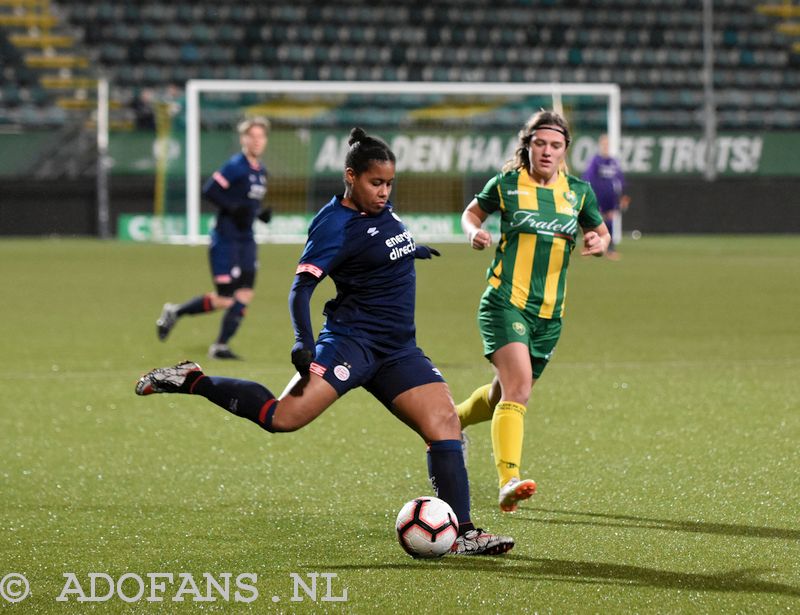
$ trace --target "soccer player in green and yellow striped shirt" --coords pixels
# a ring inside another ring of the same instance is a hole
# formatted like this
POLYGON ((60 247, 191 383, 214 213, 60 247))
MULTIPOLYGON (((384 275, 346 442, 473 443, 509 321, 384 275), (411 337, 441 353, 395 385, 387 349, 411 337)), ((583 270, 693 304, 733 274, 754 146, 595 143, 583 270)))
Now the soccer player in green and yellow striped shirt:
POLYGON ((474 249, 483 250, 491 245, 491 235, 481 226, 491 213, 499 212, 501 219, 501 239, 487 273, 488 285, 479 305, 478 320, 486 357, 493 363, 496 375, 492 382, 477 389, 470 398, 457 406, 462 427, 490 419, 494 456, 499 478, 501 511, 514 512, 520 501, 532 497, 537 483, 520 477, 520 470, 525 413, 531 390, 547 364, 559 339, 566 295, 566 274, 571 254, 577 242, 579 226, 583 234, 582 255, 603 256, 612 238, 599 212, 595 195, 587 182, 566 173, 565 156, 570 142, 569 127, 565 119, 555 112, 542 110, 531 117, 520 132, 515 158, 507 163, 502 172, 491 179, 462 214, 462 227, 474 249))

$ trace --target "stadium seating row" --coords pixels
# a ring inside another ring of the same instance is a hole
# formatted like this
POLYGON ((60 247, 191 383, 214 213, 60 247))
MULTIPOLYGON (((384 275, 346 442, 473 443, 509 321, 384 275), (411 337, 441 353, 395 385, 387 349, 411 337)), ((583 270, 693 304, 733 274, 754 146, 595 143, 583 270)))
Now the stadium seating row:
MULTIPOLYGON (((701 2, 689 0, 495 0, 490 6, 481 0, 445 0, 435 3, 416 1, 393 6, 361 0, 320 4, 314 0, 261 3, 203 0, 168 2, 152 0, 53 2, 61 29, 79 41, 72 56, 59 56, 52 48, 37 56, 10 41, 20 27, 0 26, 0 102, 6 110, 39 110, 8 115, 58 121, 65 114, 42 111, 63 102, 60 91, 72 76, 105 74, 112 80, 114 98, 126 105, 142 87, 161 88, 193 78, 238 79, 402 80, 533 82, 617 82, 623 87, 624 126, 652 128, 672 127, 671 111, 685 118, 702 105, 702 64, 701 2), (47 78, 62 78, 60 86, 43 86, 47 78), (82 71, 81 60, 91 67, 82 71)), ((774 120, 776 129, 800 122, 797 91, 800 86, 800 58, 791 49, 791 36, 776 31, 773 18, 756 11, 749 0, 716 0, 715 4, 715 83, 721 128, 754 128, 774 120)))
MULTIPOLYGON (((97 43, 95 57, 104 66, 147 62, 174 65, 176 60, 189 64, 226 64, 247 65, 256 62, 285 62, 306 64, 328 61, 349 65, 354 62, 400 66, 405 65, 435 65, 484 67, 488 69, 505 67, 522 68, 556 64, 567 68, 582 67, 591 69, 624 65, 633 68, 650 68, 700 66, 703 60, 702 49, 682 48, 601 47, 595 46, 563 48, 436 45, 421 47, 393 48, 378 44, 345 45, 336 43, 328 45, 303 44, 249 45, 239 42, 227 44, 199 44, 190 40, 178 42, 157 38, 155 43, 145 46, 131 46, 130 41, 113 39, 97 43)), ((780 71, 787 66, 790 53, 787 49, 774 50, 724 49, 717 52, 715 64, 720 68, 753 67, 780 71)))

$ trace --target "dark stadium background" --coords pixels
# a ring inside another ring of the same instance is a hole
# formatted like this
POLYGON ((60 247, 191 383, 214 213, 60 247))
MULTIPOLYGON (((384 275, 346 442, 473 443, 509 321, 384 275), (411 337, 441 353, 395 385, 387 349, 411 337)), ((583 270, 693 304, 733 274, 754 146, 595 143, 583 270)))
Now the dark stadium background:
MULTIPOLYGON (((703 80, 703 2, 699 0, 652 0, 528 0, 405 2, 229 2, 83 1, 11 0, 0 5, 0 148, 3 189, 0 199, 0 235, 97 235, 96 151, 91 116, 94 105, 92 81, 102 74, 111 82, 112 134, 152 130, 137 124, 134 101, 144 88, 159 94, 192 78, 494 82, 616 82, 622 89, 622 135, 680 133, 702 138, 708 113, 703 80), (46 145, 31 150, 35 136, 47 134, 46 145)), ((700 172, 663 176, 630 174, 628 190, 634 204, 626 217, 626 227, 647 233, 800 232, 800 215, 796 196, 800 182, 800 41, 800 8, 793 2, 754 3, 746 0, 718 0, 713 3, 713 103, 716 133, 762 137, 770 146, 757 170, 708 181, 700 172)), ((147 211, 153 200, 153 177, 112 171, 109 179, 110 229, 115 229, 118 214, 147 211)))

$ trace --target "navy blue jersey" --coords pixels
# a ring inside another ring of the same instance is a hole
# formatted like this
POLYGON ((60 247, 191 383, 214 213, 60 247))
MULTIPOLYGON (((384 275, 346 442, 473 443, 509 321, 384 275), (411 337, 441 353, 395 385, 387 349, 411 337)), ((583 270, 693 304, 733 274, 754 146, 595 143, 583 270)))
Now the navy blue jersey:
POLYGON ((410 233, 388 203, 378 215, 370 216, 344 206, 337 195, 321 209, 310 224, 308 238, 297 268, 297 273, 306 272, 320 279, 328 275, 335 282, 337 296, 326 303, 324 313, 327 318, 323 331, 370 339, 378 345, 391 349, 416 344, 414 318, 416 281, 414 263, 415 243, 410 233))
POLYGON ((263 164, 251 165, 243 153, 238 153, 230 158, 207 182, 202 193, 219 207, 216 225, 217 232, 226 237, 252 237, 253 233, 252 227, 267 190, 267 170, 263 164))

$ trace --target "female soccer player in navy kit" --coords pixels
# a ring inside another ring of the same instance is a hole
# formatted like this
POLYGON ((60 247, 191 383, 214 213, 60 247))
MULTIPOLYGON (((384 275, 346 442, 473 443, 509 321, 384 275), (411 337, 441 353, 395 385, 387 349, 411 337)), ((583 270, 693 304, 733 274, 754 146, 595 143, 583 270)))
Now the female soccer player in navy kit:
POLYGON ((215 172, 203 187, 203 196, 219 208, 215 227, 212 231, 208 258, 216 291, 197 296, 181 304, 166 303, 157 322, 157 333, 160 340, 164 341, 181 316, 201 314, 221 309, 225 310, 217 340, 209 347, 209 356, 218 359, 235 359, 239 358, 229 347, 228 342, 239 328, 247 307, 252 300, 257 266, 257 248, 253 232, 253 224, 256 217, 268 223, 272 215, 270 209, 260 207, 266 192, 267 171, 260 159, 268 143, 269 122, 263 118, 251 118, 240 123, 238 129, 242 151, 230 158, 222 168, 215 172))
POLYGON ((172 367, 154 369, 137 381, 136 394, 177 393, 200 395, 238 416, 245 417, 269 432, 291 432, 308 424, 348 391, 361 385, 427 442, 429 475, 438 496, 449 503, 458 517, 460 534, 453 548, 453 553, 495 555, 511 550, 515 542, 509 537, 493 535, 476 528, 470 520, 469 486, 460 440, 460 424, 450 392, 440 373, 417 346, 415 338, 415 258, 430 258, 436 251, 416 244, 389 202, 395 174, 395 156, 384 141, 367 135, 361 128, 352 129, 344 172, 345 192, 325 205, 312 221, 290 294, 289 304, 296 340, 290 357, 298 372, 279 399, 263 386, 255 382, 204 375, 199 365, 189 360, 172 367), (338 295, 325 305, 326 322, 315 344, 308 303, 316 286, 327 275, 334 281, 338 295))

